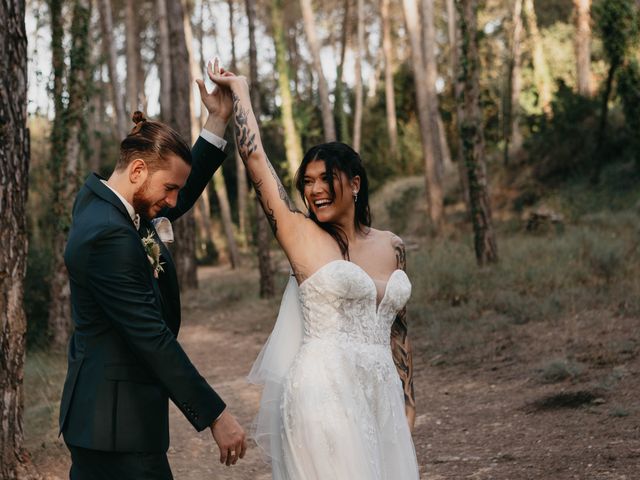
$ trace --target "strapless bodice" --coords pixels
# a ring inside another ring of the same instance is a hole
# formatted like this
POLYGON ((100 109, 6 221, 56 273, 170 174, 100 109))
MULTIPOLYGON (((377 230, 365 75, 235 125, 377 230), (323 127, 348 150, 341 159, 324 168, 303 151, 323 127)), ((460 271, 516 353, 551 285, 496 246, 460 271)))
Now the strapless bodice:
POLYGON ((395 270, 389 278, 380 304, 376 305, 377 293, 376 286, 372 278, 357 264, 344 260, 334 260, 324 265, 304 281, 299 287, 299 292, 304 322, 304 340, 323 339, 383 345, 389 346, 391 326, 396 315, 405 305, 411 295, 411 284, 405 272, 401 270, 395 270))

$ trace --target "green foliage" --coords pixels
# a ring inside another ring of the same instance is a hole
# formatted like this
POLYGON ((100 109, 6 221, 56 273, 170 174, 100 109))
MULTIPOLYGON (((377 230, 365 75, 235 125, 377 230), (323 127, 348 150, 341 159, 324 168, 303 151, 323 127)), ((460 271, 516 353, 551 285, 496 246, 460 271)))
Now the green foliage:
MULTIPOLYGON (((598 105, 597 101, 578 95, 563 82, 560 81, 556 95, 552 102, 552 115, 548 117, 546 115, 532 116, 528 118, 529 128, 532 134, 524 143, 529 155, 529 161, 533 166, 535 175, 540 181, 553 180, 565 180, 574 174, 582 172, 590 166, 595 143, 598 105)), ((605 150, 609 153, 616 147, 617 137, 607 138, 608 146, 605 150)))
POLYGON ((640 163, 640 68, 637 61, 633 59, 620 70, 618 74, 618 79, 617 90, 622 102, 623 111, 625 116, 626 126, 636 159, 640 163))
POLYGON ((592 7, 592 15, 595 20, 596 27, 602 39, 605 54, 610 65, 620 65, 628 54, 630 48, 634 45, 638 38, 638 9, 634 0, 597 0, 592 7))

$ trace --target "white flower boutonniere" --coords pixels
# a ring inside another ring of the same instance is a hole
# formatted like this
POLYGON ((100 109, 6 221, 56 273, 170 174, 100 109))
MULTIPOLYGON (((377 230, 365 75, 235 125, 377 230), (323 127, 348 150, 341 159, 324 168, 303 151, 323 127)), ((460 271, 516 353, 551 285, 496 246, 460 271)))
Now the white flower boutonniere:
POLYGON ((158 278, 160 272, 163 272, 163 268, 160 259, 160 247, 154 238, 153 234, 154 233, 147 229, 147 236, 142 237, 142 243, 146 253, 149 261, 154 271, 154 277, 158 278))

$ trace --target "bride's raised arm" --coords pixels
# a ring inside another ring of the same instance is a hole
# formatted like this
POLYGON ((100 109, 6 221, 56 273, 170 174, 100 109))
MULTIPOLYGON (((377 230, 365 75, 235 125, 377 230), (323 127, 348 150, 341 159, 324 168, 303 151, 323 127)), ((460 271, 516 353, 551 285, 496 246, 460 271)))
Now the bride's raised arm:
POLYGON ((248 85, 245 77, 226 72, 222 75, 214 75, 210 71, 210 79, 221 88, 229 88, 232 94, 234 117, 234 126, 238 151, 245 165, 257 196, 268 219, 274 234, 290 259, 293 250, 301 245, 300 239, 310 222, 305 215, 297 209, 292 201, 264 151, 257 122, 252 108, 248 85))

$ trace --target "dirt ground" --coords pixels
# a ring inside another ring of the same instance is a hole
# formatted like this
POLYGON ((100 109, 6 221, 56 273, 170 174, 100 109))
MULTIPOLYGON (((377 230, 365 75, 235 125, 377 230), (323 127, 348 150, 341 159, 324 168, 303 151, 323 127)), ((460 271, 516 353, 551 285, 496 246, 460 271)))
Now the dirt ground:
MULTIPOLYGON (((640 332, 637 319, 615 317, 607 312, 592 312, 581 317, 568 318, 554 324, 532 323, 499 330, 484 339, 481 355, 470 355, 449 362, 431 354, 419 327, 411 331, 415 346, 415 380, 418 415, 414 438, 422 478, 431 480, 450 479, 542 479, 557 479, 640 480, 640 332), (584 371, 573 378, 553 383, 540 382, 537 372, 542 359, 565 356, 569 352, 576 358, 583 358, 584 371)), ((183 325, 179 339, 197 367, 222 396, 243 425, 248 428, 257 409, 260 391, 244 379, 270 330, 277 311, 276 301, 255 300, 253 291, 242 301, 243 290, 256 283, 256 273, 247 269, 236 273, 222 267, 199 269, 201 288, 184 296, 183 325)), ((261 480, 271 476, 254 444, 243 461, 230 469, 217 463, 218 452, 208 430, 198 434, 173 406, 171 410, 170 460, 176 480, 216 479, 261 480)), ((26 422, 26 442, 37 466, 47 479, 68 478, 69 457, 61 441, 55 437, 55 407, 48 407, 52 417, 46 422, 26 422)), ((26 388, 27 415, 35 415, 39 382, 27 377, 26 388)), ((58 389, 57 380, 48 379, 48 384, 58 389)))

